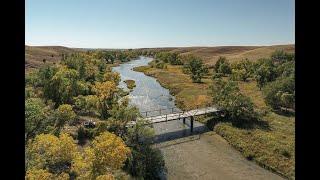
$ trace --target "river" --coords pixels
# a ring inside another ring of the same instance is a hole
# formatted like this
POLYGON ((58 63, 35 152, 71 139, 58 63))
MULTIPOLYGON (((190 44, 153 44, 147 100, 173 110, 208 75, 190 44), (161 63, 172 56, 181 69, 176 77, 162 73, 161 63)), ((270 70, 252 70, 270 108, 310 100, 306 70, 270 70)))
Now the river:
MULTIPOLYGON (((168 89, 162 87, 156 79, 152 77, 148 76, 141 72, 132 71, 134 67, 136 67, 148 65, 148 64, 153 58, 143 57, 142 56, 137 59, 120 65, 116 67, 113 67, 113 71, 120 73, 121 77, 121 82, 119 83, 119 87, 128 90, 124 81, 130 79, 135 81, 136 87, 129 93, 130 104, 138 108, 142 115, 146 115, 142 112, 157 110, 153 112, 148 112, 148 116, 153 115, 160 115, 159 109, 162 109, 161 114, 167 114, 171 112, 173 107, 175 112, 181 110, 176 107, 174 101, 175 97, 170 94, 168 89)), ((161 142, 191 135, 189 126, 190 122, 188 118, 185 125, 182 120, 168 121, 170 122, 154 124, 155 133, 156 133, 155 141, 161 142)), ((200 133, 207 130, 205 126, 198 122, 194 122, 194 131, 192 135, 200 133)))

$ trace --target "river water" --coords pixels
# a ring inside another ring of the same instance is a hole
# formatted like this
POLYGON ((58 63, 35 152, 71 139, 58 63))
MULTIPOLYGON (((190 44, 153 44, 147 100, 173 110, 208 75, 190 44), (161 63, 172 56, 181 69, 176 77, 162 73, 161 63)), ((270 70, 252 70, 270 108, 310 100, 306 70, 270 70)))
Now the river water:
MULTIPOLYGON (((180 109, 176 107, 174 101, 175 97, 170 94, 168 89, 162 87, 156 79, 152 77, 148 76, 141 72, 132 71, 134 67, 136 67, 148 65, 152 58, 140 56, 138 59, 122 64, 116 67, 113 67, 113 71, 120 73, 121 77, 121 81, 119 85, 122 89, 128 90, 124 81, 127 80, 134 80, 137 86, 129 93, 130 104, 137 107, 143 116, 145 116, 145 111, 154 111, 152 112, 148 112, 148 116, 160 115, 159 109, 162 109, 161 114, 167 114, 171 112, 173 107, 175 111, 180 111, 180 109)), ((157 142, 161 142, 191 135, 190 128, 190 122, 188 118, 185 125, 182 120, 178 120, 155 124, 153 126, 155 130, 156 135, 155 140, 157 142)), ((202 124, 198 122, 194 122, 194 130, 192 135, 205 131, 206 127, 202 124)))

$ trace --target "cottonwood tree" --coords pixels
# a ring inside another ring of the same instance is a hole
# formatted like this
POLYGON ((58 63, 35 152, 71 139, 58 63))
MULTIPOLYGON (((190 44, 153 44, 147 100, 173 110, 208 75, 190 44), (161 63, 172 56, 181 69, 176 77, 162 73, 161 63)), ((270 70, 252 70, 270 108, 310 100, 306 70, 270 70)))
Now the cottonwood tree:
POLYGON ((103 82, 98 82, 94 85, 93 90, 96 94, 98 98, 99 102, 99 104, 98 102, 101 118, 106 119, 111 116, 110 115, 108 111, 109 110, 111 110, 114 103, 115 105, 116 101, 116 96, 118 91, 115 83, 111 81, 107 81, 103 82))
POLYGON ((184 65, 185 72, 190 73, 190 76, 193 82, 198 83, 200 83, 203 76, 207 74, 208 72, 208 68, 205 67, 201 59, 196 57, 193 57, 188 63, 184 65))
POLYGON ((260 59, 257 63, 257 67, 255 71, 255 78, 257 82, 257 86, 259 87, 260 91, 262 87, 267 83, 272 81, 276 79, 277 75, 276 72, 276 68, 271 59, 260 59))
POLYGON ((254 111, 254 105, 250 99, 241 93, 239 88, 235 82, 231 81, 224 81, 221 79, 219 79, 215 81, 211 87, 211 92, 213 99, 213 103, 214 103, 226 113, 226 117, 227 119, 233 121, 231 122, 241 123, 246 120, 250 120, 254 119, 258 116, 257 115, 254 111))
POLYGON ((266 103, 274 109, 278 110, 282 108, 288 108, 295 109, 295 82, 293 77, 281 77, 276 80, 267 84, 263 89, 263 93, 265 97, 266 103))
POLYGON ((252 76, 253 72, 253 63, 251 62, 247 59, 237 62, 233 63, 232 66, 232 74, 231 78, 234 80, 240 80, 245 81, 250 77, 252 76))
POLYGON ((49 127, 54 125, 54 122, 50 121, 51 120, 47 117, 50 116, 51 112, 50 108, 48 108, 40 98, 30 98, 26 100, 25 101, 25 125, 26 141, 31 138, 38 134, 45 132, 49 127))
POLYGON ((231 74, 231 68, 229 63, 225 57, 219 57, 219 58, 215 65, 214 64, 214 69, 215 73, 221 73, 223 75, 231 74))

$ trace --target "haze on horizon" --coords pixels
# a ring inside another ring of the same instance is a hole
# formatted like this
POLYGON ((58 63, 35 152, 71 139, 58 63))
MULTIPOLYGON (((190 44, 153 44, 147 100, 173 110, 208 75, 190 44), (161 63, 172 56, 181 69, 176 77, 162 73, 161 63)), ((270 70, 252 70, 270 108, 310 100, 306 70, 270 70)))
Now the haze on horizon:
POLYGON ((94 0, 70 0, 66 1, 60 0, 51 1, 47 0, 27 0, 26 6, 25 45, 52 45, 82 48, 133 48, 194 46, 259 45, 295 44, 295 21, 294 0, 244 0, 240 1, 228 0, 204 0, 200 1, 188 0, 138 0, 134 1, 126 0, 110 0, 106 1, 94 0))

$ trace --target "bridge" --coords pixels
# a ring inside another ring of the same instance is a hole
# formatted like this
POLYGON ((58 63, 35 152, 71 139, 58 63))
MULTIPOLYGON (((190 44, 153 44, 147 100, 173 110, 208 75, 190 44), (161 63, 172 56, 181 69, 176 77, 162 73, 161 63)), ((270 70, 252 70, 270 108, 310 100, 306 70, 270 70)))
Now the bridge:
MULTIPOLYGON (((187 111, 180 111, 182 110, 175 111, 176 108, 161 109, 149 111, 141 112, 142 116, 145 116, 139 119, 141 119, 146 120, 146 124, 151 124, 165 122, 182 119, 184 124, 185 124, 185 122, 186 118, 190 118, 190 129, 192 133, 193 131, 193 127, 194 117, 196 116, 219 112, 220 110, 215 107, 211 106, 209 107, 199 108, 187 111), (161 113, 167 111, 170 110, 170 113, 161 113), (158 111, 159 114, 157 114, 158 111), (156 115, 155 114, 156 111, 156 115)), ((127 126, 132 126, 136 124, 136 121, 132 121, 127 124, 127 126)))

